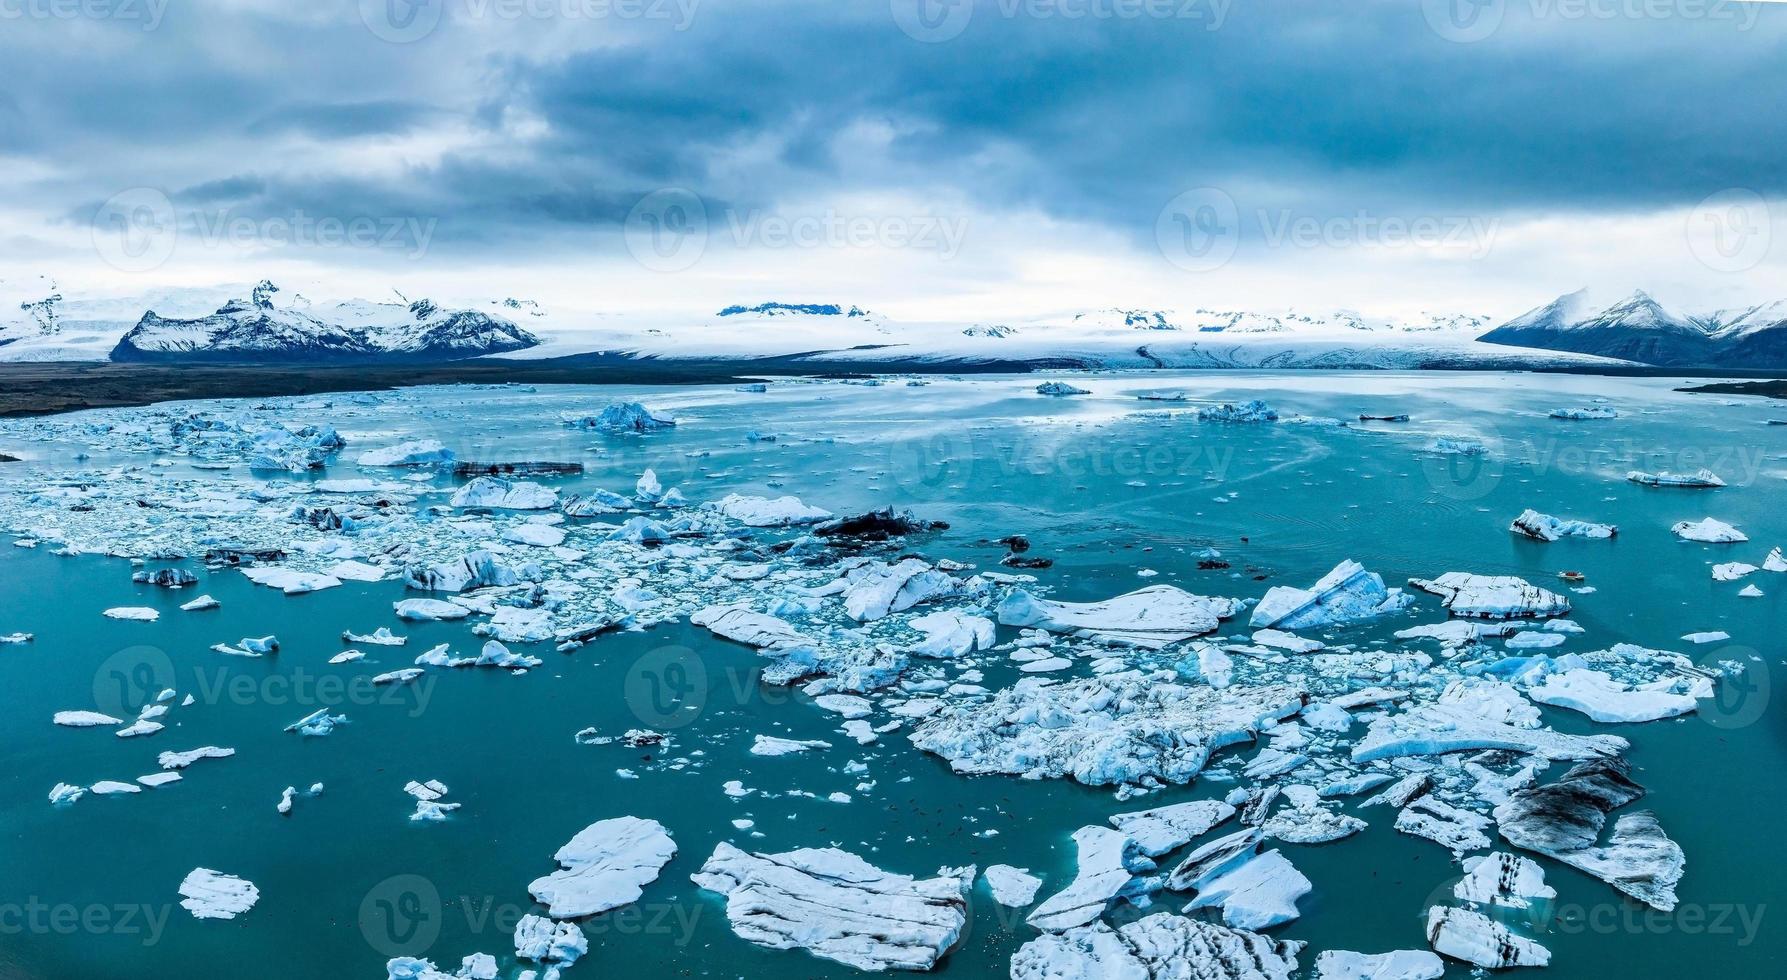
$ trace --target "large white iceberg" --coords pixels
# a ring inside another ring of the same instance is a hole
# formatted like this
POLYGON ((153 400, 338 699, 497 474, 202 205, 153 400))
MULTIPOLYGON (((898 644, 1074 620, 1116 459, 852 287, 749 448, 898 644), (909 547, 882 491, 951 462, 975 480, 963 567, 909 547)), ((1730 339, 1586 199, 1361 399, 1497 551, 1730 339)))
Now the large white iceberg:
POLYGON ((1381 576, 1367 571, 1357 562, 1349 560, 1341 562, 1308 590, 1285 586, 1273 586, 1254 608, 1249 624, 1255 628, 1314 629, 1346 624, 1371 618, 1406 607, 1409 598, 1399 589, 1387 589, 1381 576))
POLYGON ((1011 980, 1289 980, 1299 972, 1298 955, 1306 945, 1297 941, 1280 941, 1255 933, 1169 913, 1158 913, 1114 929, 1101 922, 1058 934, 1047 934, 1025 944, 1013 955, 1010 966, 1011 980))
POLYGON ((653 882, 677 851, 674 843, 664 827, 656 821, 630 817, 601 820, 582 830, 553 856, 563 868, 531 883, 529 892, 557 918, 581 918, 637 902, 644 885, 653 882))
POLYGON ((1035 627, 1107 643, 1156 649, 1216 630, 1221 620, 1236 614, 1241 605, 1237 600, 1199 596, 1165 584, 1152 586, 1107 600, 1087 603, 1060 602, 1040 599, 1023 590, 1015 590, 998 605, 999 622, 1008 626, 1035 627))
POLYGON ((1533 585, 1516 576, 1491 576, 1459 572, 1450 572, 1431 580, 1409 579, 1410 585, 1443 598, 1443 605, 1453 616, 1484 619, 1537 618, 1561 615, 1570 612, 1570 604, 1564 597, 1533 585))
POLYGON ((1594 523, 1585 521, 1559 518, 1527 509, 1512 522, 1509 530, 1543 542, 1553 542, 1565 537, 1578 537, 1594 539, 1611 538, 1617 534, 1617 526, 1594 523))

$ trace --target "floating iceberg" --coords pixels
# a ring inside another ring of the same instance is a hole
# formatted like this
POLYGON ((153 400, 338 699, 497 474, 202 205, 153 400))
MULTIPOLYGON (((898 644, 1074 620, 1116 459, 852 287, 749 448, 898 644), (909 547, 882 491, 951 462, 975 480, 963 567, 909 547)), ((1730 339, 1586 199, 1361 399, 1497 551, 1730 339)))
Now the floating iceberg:
POLYGON ((1672 532, 1682 539, 1688 541, 1707 543, 1740 543, 1749 541, 1749 537, 1731 525, 1709 517, 1697 522, 1678 522, 1671 527, 1672 532))
POLYGON ((1551 418, 1567 420, 1607 420, 1617 418, 1619 413, 1611 408, 1603 406, 1594 406, 1590 407, 1554 408, 1548 413, 1551 418))
POLYGON ((1434 907, 1428 913, 1427 934, 1430 945, 1439 953, 1487 969, 1503 969, 1515 967, 1542 967, 1549 964, 1550 954, 1546 948, 1531 940, 1513 934, 1506 927, 1482 914, 1468 909, 1434 907))
POLYGON ((1594 759, 1617 756, 1630 746, 1624 738, 1608 735, 1576 736, 1543 729, 1523 728, 1484 718, 1469 706, 1453 704, 1426 704, 1395 714, 1384 715, 1372 722, 1364 738, 1353 746, 1350 757, 1356 762, 1368 762, 1382 759, 1496 749, 1526 753, 1554 761, 1594 759))
POLYGON ((1084 827, 1072 834, 1077 850, 1077 876, 1062 890, 1042 902, 1026 919, 1027 924, 1046 932, 1060 932, 1087 925, 1101 918, 1110 904, 1120 898, 1145 896, 1149 885, 1135 876, 1155 871, 1155 864, 1141 853, 1135 841, 1122 832, 1100 827, 1084 827))
POLYGON ((1114 929, 1101 922, 1055 935, 1044 935, 1025 944, 1013 955, 1010 966, 1011 980, 1251 980, 1290 980, 1298 973, 1298 955, 1306 946, 1303 942, 1275 940, 1255 933, 1169 913, 1159 913, 1114 929))
POLYGON ((1700 488, 1717 488, 1726 486, 1725 482, 1710 470, 1704 468, 1690 474, 1675 474, 1666 472, 1650 473, 1636 470, 1628 472, 1626 479, 1631 482, 1657 487, 1700 488))
POLYGON ((1433 580, 1409 579, 1410 585, 1443 598, 1443 605, 1453 616, 1483 619, 1539 618, 1562 615, 1571 610, 1567 599, 1513 576, 1489 576, 1451 571, 1433 580))
POLYGON ((996 902, 1009 908, 1022 908, 1031 905, 1043 881, 1026 870, 1000 864, 987 866, 982 874, 996 902))
POLYGON ((469 508, 523 510, 541 510, 554 508, 558 502, 557 491, 539 484, 525 481, 512 481, 494 477, 479 477, 456 489, 449 503, 456 508, 469 508))
POLYGON ((1510 531, 1544 542, 1552 542, 1564 537, 1578 537, 1596 539, 1611 538, 1617 534, 1617 526, 1554 517, 1527 509, 1510 524, 1510 531))
POLYGON ((774 499, 741 495, 734 493, 708 505, 712 509, 727 517, 751 527, 783 527, 816 523, 832 519, 832 513, 819 508, 807 506, 794 496, 785 496, 774 499))
POLYGON ((1401 590, 1386 588, 1380 575, 1368 572, 1357 562, 1349 560, 1339 564, 1308 590, 1279 585, 1272 588, 1253 610, 1249 624, 1255 628, 1316 629, 1353 623, 1405 608, 1410 600, 1401 590))
POLYGON ((1198 596, 1165 584, 1152 586, 1108 600, 1086 603, 1060 602, 1040 599, 1022 590, 1013 591, 998 606, 999 623, 1011 626, 1034 627, 1107 643, 1156 649, 1216 630, 1221 620, 1234 615, 1242 605, 1234 599, 1198 596))
POLYGON ((199 867, 188 874, 179 887, 179 893, 183 898, 180 904, 197 919, 231 919, 251 909, 258 901, 259 892, 253 883, 240 878, 199 867))
POLYGON ((1089 394, 1090 392, 1059 381, 1053 381, 1040 384, 1035 389, 1038 394, 1049 396, 1068 396, 1089 394))
POLYGON ((880 871, 853 854, 832 848, 797 850, 779 854, 747 853, 723 841, 692 880, 701 888, 725 896, 728 918, 735 933, 750 943, 774 949, 804 948, 814 955, 864 970, 930 970, 959 940, 967 921, 967 893, 974 876, 974 868, 953 870, 928 880, 880 871))
POLYGON ((1112 815, 1109 819, 1112 825, 1135 841, 1142 853, 1150 857, 1159 857, 1201 836, 1236 814, 1235 807, 1221 801, 1193 801, 1142 811, 1112 815))
POLYGON ((1600 834, 1609 813, 1642 797, 1645 790, 1629 778, 1629 764, 1620 758, 1591 760, 1575 766, 1555 783, 1517 791, 1494 811, 1500 835, 1514 846, 1549 856, 1608 882, 1617 889, 1663 912, 1676 908, 1675 886, 1682 876, 1685 860, 1681 848, 1666 836, 1652 813, 1638 812, 1619 818, 1606 845, 1599 844, 1600 834))
POLYGON ((457 560, 430 565, 413 565, 405 568, 403 578, 406 587, 417 591, 460 592, 475 588, 516 585, 522 581, 522 575, 512 568, 499 562, 495 554, 489 551, 474 551, 457 560))
POLYGON ((663 826, 657 822, 627 816, 599 821, 582 830, 553 856, 562 868, 531 883, 528 890, 556 919, 583 918, 638 901, 644 885, 656 880, 662 869, 676 853, 676 846, 663 826))
POLYGON ((626 403, 612 403, 593 416, 584 416, 571 422, 573 427, 596 430, 609 433, 641 433, 674 427, 676 423, 672 415, 652 411, 638 402, 626 403))
POLYGON ((1535 701, 1580 712, 1595 721, 1605 723, 1653 721, 1693 713, 1698 707, 1698 698, 1712 695, 1710 681, 1689 682, 1686 678, 1638 687, 1617 681, 1604 672, 1583 668, 1575 668, 1547 674, 1529 693, 1535 701))
POLYGON ((1278 421, 1279 414, 1262 400, 1252 400, 1239 405, 1225 403, 1219 406, 1209 407, 1200 407, 1197 411, 1197 417, 1200 422, 1243 423, 1257 423, 1278 421))
POLYGON ((1379 954, 1363 954, 1355 952, 1330 950, 1321 953, 1316 960, 1316 980, 1437 980, 1445 974, 1444 962, 1433 953, 1425 950, 1401 950, 1379 954))
POLYGON ((356 460, 358 465, 373 467, 405 467, 452 466, 456 455, 438 440, 422 439, 406 441, 392 446, 361 453, 356 460))

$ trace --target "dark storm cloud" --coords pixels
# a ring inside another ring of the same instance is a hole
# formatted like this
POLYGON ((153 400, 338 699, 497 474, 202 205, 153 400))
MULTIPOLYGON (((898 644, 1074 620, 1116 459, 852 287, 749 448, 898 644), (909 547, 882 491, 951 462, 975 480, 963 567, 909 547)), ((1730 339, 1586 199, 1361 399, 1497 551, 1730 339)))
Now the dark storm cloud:
MULTIPOLYGON (((915 1, 698 3, 685 31, 651 19, 500 18, 486 2, 436 0, 447 5, 441 27, 413 44, 386 44, 363 26, 355 2, 324 5, 333 15, 295 18, 249 3, 169 17, 153 34, 100 27, 99 43, 30 43, 30 32, 8 31, 0 49, 15 65, 0 99, 10 149, 50 165, 75 161, 94 187, 64 188, 71 208, 147 178, 193 203, 348 214, 422 212, 441 218, 443 239, 528 241, 548 232, 618 223, 642 193, 676 184, 742 207, 771 207, 795 195, 890 191, 969 200, 991 211, 1017 207, 1148 234, 1164 201, 1203 184, 1226 188, 1245 206, 1309 212, 1536 214, 1556 209, 1623 212, 1689 205, 1724 187, 1786 193, 1787 7, 1704 2, 1693 15, 1634 0, 1489 0, 1501 26, 1482 40, 1449 38, 1431 0, 1172 0, 986 0, 973 7, 958 37, 928 44, 900 30, 894 11, 915 1), (482 136, 395 176, 359 176, 353 163, 288 165, 278 141, 295 136, 326 147, 372 137, 426 134, 439 127, 482 136)), ((44 40, 61 25, 29 25, 44 40)), ((530 9, 568 11, 558 0, 530 9)))

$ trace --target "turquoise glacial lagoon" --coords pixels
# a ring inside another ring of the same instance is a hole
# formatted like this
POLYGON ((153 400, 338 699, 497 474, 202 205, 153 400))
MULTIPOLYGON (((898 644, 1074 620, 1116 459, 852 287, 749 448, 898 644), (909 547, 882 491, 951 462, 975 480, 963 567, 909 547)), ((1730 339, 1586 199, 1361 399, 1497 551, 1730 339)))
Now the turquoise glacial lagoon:
MULTIPOLYGON (((400 623, 391 603, 416 595, 394 579, 289 596, 196 560, 150 562, 194 570, 199 583, 177 591, 132 582, 129 561, 96 553, 63 556, 41 514, 68 506, 70 487, 249 486, 400 474, 355 466, 358 452, 412 438, 437 438, 469 460, 577 460, 583 476, 543 481, 561 492, 630 491, 646 467, 697 504, 733 493, 799 499, 843 516, 894 503, 951 528, 906 541, 906 550, 997 571, 1010 534, 1054 562, 1025 587, 1057 600, 1098 601, 1155 583, 1250 601, 1276 585, 1308 586, 1346 558, 1396 584, 1453 571, 1516 576, 1569 596, 1580 632, 1548 654, 1582 653, 1625 643, 1676 651, 1706 666, 1743 665, 1695 715, 1643 724, 1607 725, 1549 706, 1543 722, 1561 732, 1624 735, 1643 802, 1687 856, 1675 912, 1653 912, 1587 875, 1536 854, 1558 899, 1518 925, 1553 953, 1544 977, 1777 976, 1787 964, 1787 848, 1776 824, 1787 808, 1786 576, 1761 570, 1738 582, 1714 582, 1713 563, 1755 563, 1787 538, 1787 428, 1765 423, 1787 411, 1762 399, 1680 394, 1671 380, 1513 374, 1157 373, 1063 377, 1088 395, 1041 397, 1035 376, 857 383, 776 381, 759 394, 729 388, 426 388, 374 395, 199 403, 0 422, 0 451, 23 458, 0 469, 0 634, 32 633, 32 642, 0 645, 6 764, 0 771, 0 978, 379 978, 393 956, 427 957, 449 972, 474 951, 495 955, 505 978, 519 974, 511 933, 558 848, 595 820, 628 815, 660 821, 678 852, 635 904, 581 922, 591 949, 565 977, 854 977, 859 971, 794 950, 765 950, 734 935, 722 899, 689 881, 721 841, 763 853, 835 845, 889 871, 928 877, 944 866, 1015 864, 1043 877, 1045 898, 1074 877, 1073 832, 1117 813, 1228 794, 1254 746, 1225 749, 1203 779, 1129 799, 1067 780, 961 775, 909 742, 910 723, 859 746, 801 690, 761 683, 762 656, 676 617, 642 631, 609 631, 576 650, 511 643, 544 663, 530 672, 431 669, 413 685, 373 687, 367 680, 440 643, 475 654, 478 621, 400 623), (335 426, 349 443, 324 475, 207 468, 123 429, 196 412, 335 426), (197 761, 173 784, 51 806, 50 788, 153 774, 158 753, 210 745, 235 748, 234 757, 197 761), (196 919, 178 904, 181 879, 201 867, 252 880, 260 901, 232 920, 196 919), (135 738, 50 724, 55 711, 96 710, 126 718, 165 685, 178 693, 159 733, 135 738), (561 424, 620 400, 675 413, 675 429, 622 438, 561 424), (1538 543, 1507 530, 1525 509, 1619 525, 1614 539, 1538 543), (1627 470, 1715 470, 1729 485, 1718 490, 1659 490, 1625 482, 1627 470), (412 822, 407 781, 440 780, 460 807, 441 822, 412 822), (1259 398, 1286 417, 1276 424, 1199 423, 1198 407, 1259 398), (1744 529, 1748 544, 1681 542, 1670 525, 1711 516, 1744 529), (384 626, 410 638, 405 648, 364 646, 366 660, 335 664, 343 634, 384 626), (830 742, 830 749, 772 758, 748 752, 756 735, 830 742), (580 730, 613 737, 638 727, 665 732, 668 745, 582 744, 580 730), (211 651, 211 646, 272 634, 279 653, 254 660, 211 651), (325 738, 283 730, 320 707, 347 719, 325 738), (1620 414, 1606 421, 1559 421, 1550 408, 1606 404, 1620 414), (1426 451, 1441 436, 1482 442, 1489 452, 1472 458, 1426 451), (158 609, 156 622, 108 620, 101 612, 126 605, 158 609), (1681 636, 1723 630, 1730 640, 1695 646, 1681 636), (222 603, 210 612, 178 609, 202 593, 222 603), (275 811, 286 786, 300 789, 289 815, 275 811), (1579 571, 1592 592, 1571 592, 1563 571, 1579 571), (1158 391, 1184 393, 1185 402, 1138 401, 1158 391), (1359 422, 1357 416, 1406 414, 1409 422, 1359 422)), ((1393 830, 1389 808, 1363 809, 1342 801, 1369 829, 1329 845, 1276 845, 1315 886, 1273 937, 1305 941, 1305 975, 1321 950, 1425 949, 1426 909, 1450 901, 1460 869, 1446 848, 1393 830)), ((1035 931, 976 882, 964 937, 936 969, 945 977, 999 977, 1035 931)), ((1436 597, 1416 591, 1410 610, 1357 625, 1309 632, 1331 643, 1402 648, 1393 631, 1446 619, 1436 597)), ((997 691, 1024 676, 1002 650, 924 669, 997 691)), ((184 519, 175 500, 149 498, 108 532, 125 553, 133 537, 184 519)), ((1150 907, 1112 906, 1113 924, 1180 907, 1183 898, 1159 892, 1150 907)), ((460 482, 444 475, 413 483, 423 512, 460 482)), ((1245 611, 1217 632, 1246 644, 1245 611)), ((606 594, 618 584, 598 575, 579 584, 606 594)), ((796 538, 799 531, 761 530, 761 543, 796 538)), ((1084 656, 1056 679, 1090 675, 1084 656)), ((1474 657, 1512 655, 1490 640, 1474 657)))

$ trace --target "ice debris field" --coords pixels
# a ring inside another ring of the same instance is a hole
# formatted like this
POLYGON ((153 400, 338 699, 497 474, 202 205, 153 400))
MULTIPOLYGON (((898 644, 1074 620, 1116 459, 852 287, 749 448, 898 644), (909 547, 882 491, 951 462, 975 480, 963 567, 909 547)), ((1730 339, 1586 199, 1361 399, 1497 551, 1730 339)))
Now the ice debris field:
MULTIPOLYGON (((1344 552, 1313 559, 1318 572, 1281 578, 1226 552, 1248 538, 1188 544, 1203 511, 1220 511, 1266 485, 1155 471, 1119 485, 1174 484, 1181 526, 1101 524, 1098 537, 1129 533, 1127 583, 1106 568, 1076 584, 1016 526, 959 528, 965 484, 900 470, 915 440, 930 468, 1017 437, 926 436, 944 413, 890 421, 878 412, 961 385, 1033 431, 1145 424, 1144 440, 1239 444, 1267 429, 1425 467, 1510 449, 1467 424, 1385 436, 1409 417, 1304 414, 1317 395, 1292 385, 1271 400, 1134 393, 1081 376, 1054 382, 933 380, 925 384, 782 381, 720 393, 446 388, 262 401, 184 403, 0 423, 0 446, 24 457, 0 472, 0 523, 18 549, 100 568, 103 610, 77 627, 125 638, 186 621, 215 641, 166 656, 222 670, 328 665, 383 691, 494 674, 548 686, 572 663, 674 627, 709 640, 695 660, 745 659, 754 685, 790 692, 758 713, 759 730, 706 730, 697 704, 632 705, 636 723, 563 730, 564 743, 617 754, 619 785, 660 785, 686 771, 726 779, 724 790, 640 817, 623 791, 586 798, 563 846, 522 855, 505 900, 526 908, 502 942, 384 957, 388 978, 576 977, 603 948, 606 918, 652 897, 719 911, 734 943, 778 951, 768 970, 806 975, 802 956, 860 971, 935 969, 986 940, 971 927, 977 905, 1004 909, 1012 978, 1439 978, 1449 970, 1547 966, 1553 940, 1533 927, 1564 877, 1602 889, 1601 900, 1670 913, 1693 862, 1645 798, 1669 790, 1668 767, 1638 773, 1631 758, 1764 662, 1697 651, 1730 639, 1722 607, 1787 589, 1787 564, 1765 526, 1727 523, 1733 496, 1782 492, 1710 470, 1589 473, 1605 492, 1502 512, 1457 506, 1449 518, 1539 549, 1652 548, 1706 565, 1718 602, 1664 636, 1582 624, 1578 609, 1647 599, 1609 595, 1578 570, 1522 575, 1460 549, 1395 580, 1344 552), (896 796, 927 765, 926 792, 999 780, 1080 787, 1075 810, 1104 818, 1027 830, 1031 852, 1066 856, 1049 868, 964 860, 963 842, 999 833, 963 812, 964 835, 919 842, 898 857, 851 835, 850 814, 896 796), (1398 916, 1406 944, 1346 946, 1298 939, 1299 918, 1322 891, 1304 870, 1328 850, 1388 833, 1421 843, 1425 876, 1398 916), (299 609, 316 594, 358 589, 365 613, 321 651, 229 618, 234 578, 299 609), (761 789, 737 777, 747 762, 843 774, 841 790, 761 789), (810 469, 778 459, 778 442, 846 448, 835 501, 810 469), (760 828, 817 803, 840 809, 804 846, 769 846, 760 828), (1664 496, 1676 522, 1607 521, 1616 494, 1664 496), (792 391, 808 412, 727 420, 734 407, 792 391), (881 437, 838 433, 837 410, 874 410, 881 437), (508 404, 500 420, 475 415, 484 398, 508 404), (694 811, 724 815, 720 838, 694 811), (729 488, 744 473, 762 492, 729 488)), ((257 764, 250 746, 195 744, 180 730, 187 715, 231 709, 181 685, 181 669, 136 703, 104 702, 79 685, 13 711, 67 739, 138 744, 107 773, 72 772, 33 790, 57 821, 178 791, 196 816, 208 786, 257 764)), ((444 779, 356 737, 355 727, 388 704, 297 706, 266 734, 303 742, 313 767, 268 775, 287 787, 230 820, 304 820, 337 804, 337 777, 405 800, 355 819, 410 824, 412 834, 480 820, 477 776, 444 779)), ((190 917, 255 930, 275 890, 248 861, 213 870, 199 854, 164 890, 190 917)), ((8 664, 57 655, 36 638, 61 611, 3 604, 0 619, 8 664)), ((1623 425, 1643 405, 1530 408, 1524 424, 1574 433, 1623 425)))

